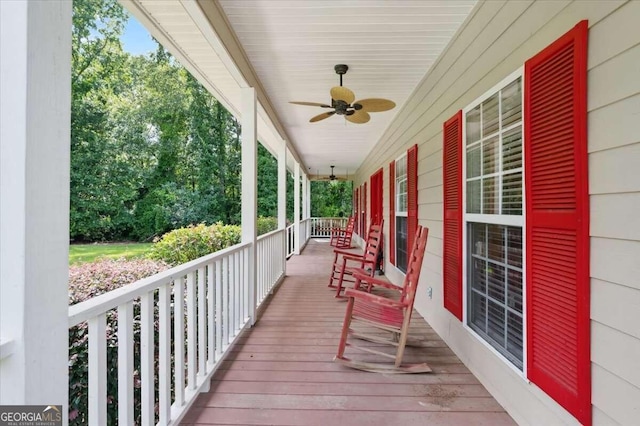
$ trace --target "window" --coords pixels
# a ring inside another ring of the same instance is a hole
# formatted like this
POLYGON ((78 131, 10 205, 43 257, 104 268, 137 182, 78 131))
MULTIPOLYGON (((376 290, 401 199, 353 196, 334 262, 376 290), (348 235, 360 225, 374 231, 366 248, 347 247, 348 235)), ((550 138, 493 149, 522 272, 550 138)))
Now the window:
POLYGON ((520 72, 507 78, 504 82, 464 110, 464 157, 463 176, 465 200, 463 217, 466 246, 466 320, 469 327, 520 370, 523 369, 524 322, 523 317, 523 260, 522 256, 524 219, 523 213, 523 138, 522 76, 520 72))
POLYGON ((395 198, 395 227, 396 267, 406 273, 408 255, 407 251, 408 245, 408 191, 407 156, 404 155, 396 161, 395 168, 395 187, 396 191, 395 198))

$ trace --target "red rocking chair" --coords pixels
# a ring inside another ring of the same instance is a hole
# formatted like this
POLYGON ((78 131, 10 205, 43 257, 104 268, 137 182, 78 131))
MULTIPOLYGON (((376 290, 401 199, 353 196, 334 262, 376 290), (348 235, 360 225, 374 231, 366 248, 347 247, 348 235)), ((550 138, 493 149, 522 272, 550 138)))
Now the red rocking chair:
POLYGON ((407 365, 401 364, 405 346, 408 342, 408 331, 417 287, 428 235, 428 229, 419 225, 409 259, 406 276, 402 287, 356 272, 354 276, 356 280, 355 287, 346 290, 345 295, 348 299, 347 307, 337 354, 334 361, 349 367, 372 372, 401 373, 423 373, 432 371, 426 363, 407 365), (346 346, 393 359, 394 364, 355 361, 344 356, 346 346), (380 343, 393 345, 397 348, 394 354, 386 353, 369 347, 359 346, 351 342, 347 342, 349 337, 380 343), (353 323, 361 323, 369 329, 374 328, 388 332, 387 336, 376 334, 362 333, 355 331, 351 327, 353 323), (394 297, 376 295, 363 290, 364 286, 371 288, 377 286, 392 290, 398 294, 394 297))
POLYGON ((347 221, 347 225, 343 228, 336 227, 331 229, 331 234, 330 245, 338 248, 347 249, 352 247, 352 235, 354 230, 355 224, 355 216, 350 216, 347 221))
POLYGON ((355 253, 338 249, 334 249, 334 259, 328 287, 336 288, 336 298, 345 298, 342 294, 345 282, 357 282, 351 277, 357 272, 367 276, 373 277, 377 265, 379 253, 382 245, 382 233, 383 221, 379 224, 371 225, 368 233, 365 248, 362 254, 355 253))

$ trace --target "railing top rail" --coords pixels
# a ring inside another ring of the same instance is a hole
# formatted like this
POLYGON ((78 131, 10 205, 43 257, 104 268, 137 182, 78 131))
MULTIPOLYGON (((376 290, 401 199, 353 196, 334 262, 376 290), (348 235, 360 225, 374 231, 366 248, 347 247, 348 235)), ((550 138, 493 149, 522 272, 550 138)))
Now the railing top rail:
POLYGON ((74 305, 69 307, 69 328, 105 312, 115 308, 120 305, 136 298, 163 285, 168 283, 200 268, 207 264, 249 247, 252 243, 240 243, 235 245, 175 267, 146 278, 144 278, 133 283, 74 305))
POLYGON ((285 231, 287 229, 283 228, 280 228, 261 235, 257 237, 257 241, 259 241, 270 237, 277 234, 285 231))

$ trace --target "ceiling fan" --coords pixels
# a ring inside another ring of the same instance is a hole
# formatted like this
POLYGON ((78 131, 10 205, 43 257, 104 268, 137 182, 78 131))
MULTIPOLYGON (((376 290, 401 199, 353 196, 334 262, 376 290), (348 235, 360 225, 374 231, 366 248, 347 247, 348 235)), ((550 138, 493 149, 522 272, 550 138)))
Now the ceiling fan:
POLYGON ((334 68, 336 73, 340 76, 340 86, 336 86, 330 89, 331 99, 331 104, 308 102, 290 101, 291 104, 310 106, 317 106, 323 108, 332 108, 333 111, 326 112, 313 117, 308 121, 313 122, 317 122, 336 114, 345 116, 345 119, 353 123, 360 124, 367 123, 370 119, 369 112, 380 112, 389 110, 397 106, 393 101, 380 98, 371 98, 355 101, 355 93, 342 85, 342 76, 348 71, 348 66, 344 64, 337 64, 334 68))
POLYGON ((334 170, 335 166, 333 165, 330 166, 331 170, 331 174, 328 176, 327 176, 320 178, 316 179, 319 180, 324 180, 335 181, 340 180, 338 181, 347 180, 346 178, 336 176, 334 173, 334 170))

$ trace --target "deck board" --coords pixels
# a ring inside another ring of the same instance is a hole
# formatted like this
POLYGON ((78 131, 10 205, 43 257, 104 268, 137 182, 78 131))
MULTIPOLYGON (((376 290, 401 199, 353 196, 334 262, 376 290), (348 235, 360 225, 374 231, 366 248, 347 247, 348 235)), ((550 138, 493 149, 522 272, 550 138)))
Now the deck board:
MULTIPOLYGON (((256 325, 241 336, 213 377, 210 391, 199 396, 183 420, 182 425, 325 425, 329 424, 373 426, 395 424, 464 425, 514 425, 513 420, 419 315, 414 313, 410 333, 425 338, 425 347, 406 349, 405 362, 427 362, 434 372, 429 374, 401 375, 368 373, 347 368, 331 362, 336 351, 346 302, 333 298, 334 294, 327 286, 332 256, 327 242, 310 241, 301 256, 295 256, 287 262, 287 277, 267 302, 256 325)), ((358 360, 381 361, 376 354, 357 353, 358 360)), ((373 347, 384 348, 381 344, 367 343, 373 347)))

